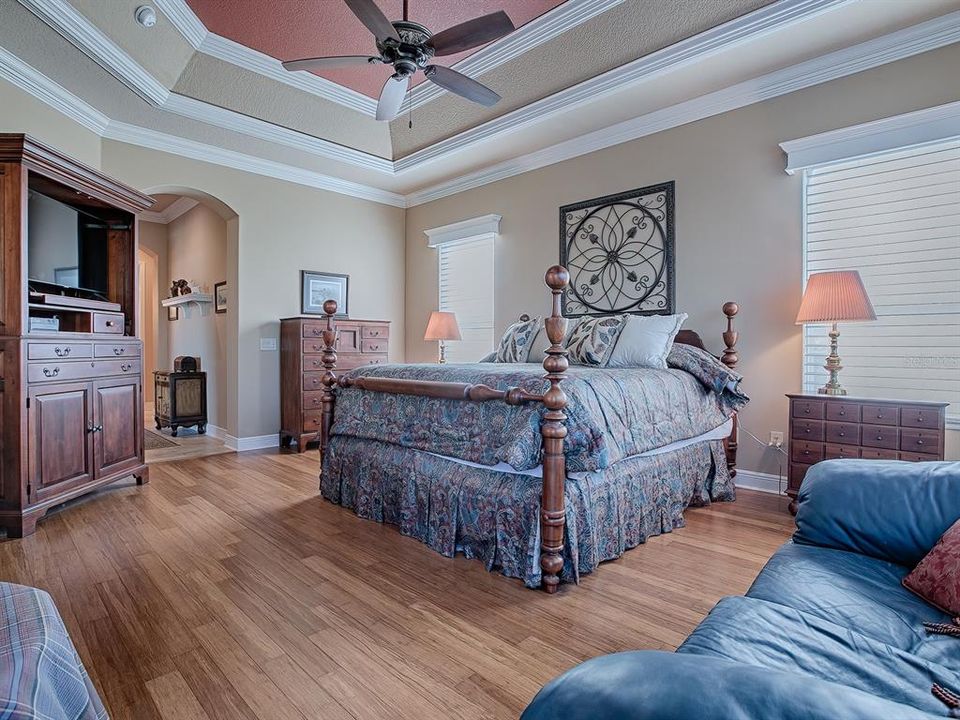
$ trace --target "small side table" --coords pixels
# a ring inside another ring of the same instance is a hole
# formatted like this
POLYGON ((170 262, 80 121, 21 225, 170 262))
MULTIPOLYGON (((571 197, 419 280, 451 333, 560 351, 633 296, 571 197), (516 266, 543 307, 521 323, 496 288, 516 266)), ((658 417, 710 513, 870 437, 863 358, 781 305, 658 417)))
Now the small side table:
POLYGON ((793 515, 797 510, 797 495, 804 476, 812 465, 823 460, 849 458, 919 461, 936 461, 944 458, 945 412, 948 403, 936 402, 883 400, 858 397, 817 394, 787 394, 790 401, 789 435, 790 451, 787 495, 791 498, 789 509, 793 515))
POLYGON ((167 427, 171 428, 172 434, 175 438, 180 427, 196 426, 199 434, 205 434, 207 421, 206 373, 201 371, 193 372, 180 372, 154 371, 155 391, 155 421, 157 430, 167 427))

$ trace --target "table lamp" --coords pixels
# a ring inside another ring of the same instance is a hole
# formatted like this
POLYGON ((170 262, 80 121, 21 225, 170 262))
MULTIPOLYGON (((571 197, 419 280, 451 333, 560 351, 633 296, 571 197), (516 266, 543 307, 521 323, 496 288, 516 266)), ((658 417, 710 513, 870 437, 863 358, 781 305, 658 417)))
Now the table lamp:
POLYGON ((425 341, 439 341, 439 363, 445 363, 445 341, 452 340, 461 340, 461 334, 457 323, 455 314, 451 312, 433 311, 430 316, 424 337, 425 341))
POLYGON ((876 315, 859 273, 855 271, 833 271, 813 274, 809 276, 799 311, 796 320, 796 324, 833 323, 829 333, 830 343, 830 352, 824 367, 829 373, 829 379, 825 386, 819 388, 818 393, 830 395, 847 395, 846 391, 839 382, 838 376, 842 366, 838 351, 838 321, 859 321, 876 320, 876 315))

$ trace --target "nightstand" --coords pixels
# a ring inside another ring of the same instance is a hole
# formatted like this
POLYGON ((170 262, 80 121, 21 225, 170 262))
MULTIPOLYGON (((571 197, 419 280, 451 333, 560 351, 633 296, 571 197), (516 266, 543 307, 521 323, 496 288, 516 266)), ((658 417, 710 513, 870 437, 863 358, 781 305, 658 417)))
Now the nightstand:
POLYGON ((790 401, 788 494, 791 499, 789 510, 795 515, 797 508, 796 497, 805 474, 812 465, 822 460, 846 458, 883 459, 913 461, 934 461, 944 459, 945 409, 949 403, 935 402, 879 400, 859 397, 812 394, 787 394, 790 401))

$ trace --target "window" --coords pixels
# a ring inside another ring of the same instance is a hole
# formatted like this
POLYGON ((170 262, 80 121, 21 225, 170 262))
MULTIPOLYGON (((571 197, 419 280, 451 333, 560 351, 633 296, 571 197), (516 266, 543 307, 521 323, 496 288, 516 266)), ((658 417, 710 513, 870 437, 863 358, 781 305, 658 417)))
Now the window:
MULTIPOLYGON (((840 352, 844 367, 840 379, 851 395, 951 402, 947 410, 948 424, 960 427, 960 138, 805 171, 805 277, 820 271, 858 269, 879 318, 871 323, 841 323, 840 352)), ((828 325, 809 325, 804 328, 803 388, 810 393, 825 382, 824 359, 829 352, 828 325)))

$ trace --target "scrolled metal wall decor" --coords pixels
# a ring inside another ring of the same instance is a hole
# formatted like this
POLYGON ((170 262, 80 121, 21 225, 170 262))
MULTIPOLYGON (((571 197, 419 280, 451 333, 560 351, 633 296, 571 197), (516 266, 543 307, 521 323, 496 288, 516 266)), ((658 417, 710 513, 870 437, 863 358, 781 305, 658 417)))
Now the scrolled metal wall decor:
POLYGON ((666 183, 568 205, 560 208, 560 263, 568 268, 571 277, 569 287, 563 298, 563 315, 569 317, 620 313, 649 314, 673 313, 674 303, 674 185, 673 181, 666 183))

